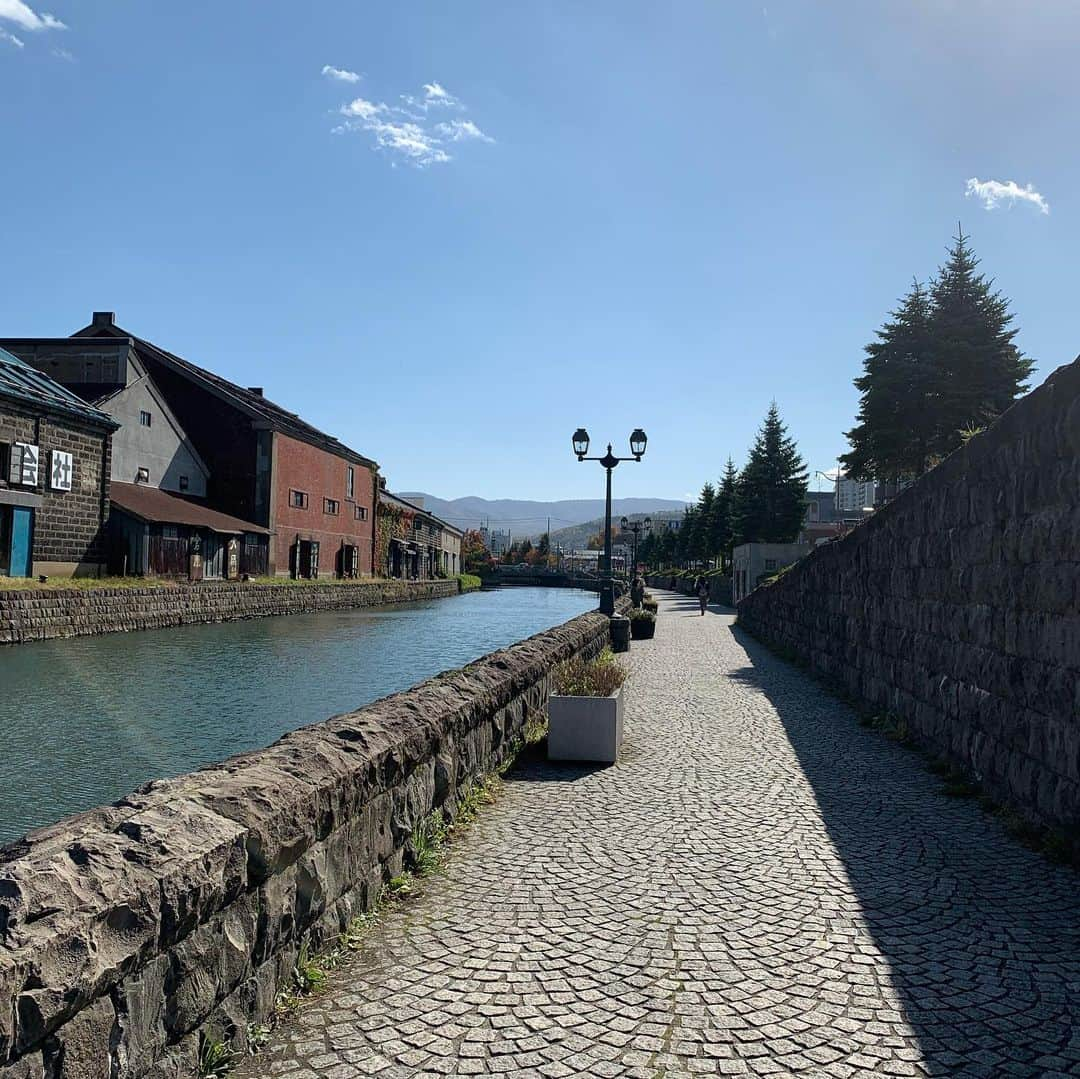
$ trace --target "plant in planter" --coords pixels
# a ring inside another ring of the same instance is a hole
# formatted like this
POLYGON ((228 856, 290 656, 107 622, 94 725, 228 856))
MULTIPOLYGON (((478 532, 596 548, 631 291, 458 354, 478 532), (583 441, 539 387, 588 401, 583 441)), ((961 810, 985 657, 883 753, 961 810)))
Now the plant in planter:
POLYGON ((562 664, 553 671, 549 711, 548 757, 553 760, 595 761, 613 763, 617 758, 622 738, 623 720, 623 684, 627 673, 617 664, 611 649, 606 649, 592 661, 576 657, 562 664))
POLYGON ((650 639, 654 637, 655 632, 656 616, 655 612, 643 609, 631 611, 630 618, 631 637, 637 640, 650 639))
POLYGON ((646 597, 642 604, 642 609, 655 615, 658 611, 658 602, 651 597, 646 597))

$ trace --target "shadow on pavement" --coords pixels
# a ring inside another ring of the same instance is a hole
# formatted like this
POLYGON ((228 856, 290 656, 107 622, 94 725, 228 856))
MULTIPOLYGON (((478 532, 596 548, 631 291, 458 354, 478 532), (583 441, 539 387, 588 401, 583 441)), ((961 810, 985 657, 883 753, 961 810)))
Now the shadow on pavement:
POLYGON ((890 964, 893 987, 902 999, 904 1015, 919 1041, 930 1076, 1040 1077, 1080 1075, 1080 874, 1048 862, 1009 837, 998 821, 982 813, 972 800, 945 797, 918 755, 859 727, 852 712, 797 669, 779 659, 735 625, 732 633, 751 661, 730 676, 763 692, 775 709, 813 791, 830 838, 841 859, 877 947, 890 964))

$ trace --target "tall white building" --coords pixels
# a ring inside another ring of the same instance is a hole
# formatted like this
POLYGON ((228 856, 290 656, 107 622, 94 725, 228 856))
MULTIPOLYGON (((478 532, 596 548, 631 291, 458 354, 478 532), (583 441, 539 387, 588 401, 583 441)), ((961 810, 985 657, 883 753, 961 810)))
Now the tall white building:
POLYGON ((866 507, 873 507, 875 503, 875 481, 859 481, 841 477, 838 484, 836 499, 836 509, 841 512, 857 512, 866 507))

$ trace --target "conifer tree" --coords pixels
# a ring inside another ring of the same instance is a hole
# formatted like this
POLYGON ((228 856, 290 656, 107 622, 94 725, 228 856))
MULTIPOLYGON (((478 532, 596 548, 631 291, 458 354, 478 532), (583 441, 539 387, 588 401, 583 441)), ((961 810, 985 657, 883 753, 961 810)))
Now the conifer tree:
POLYGON ((961 230, 956 236, 947 261, 931 284, 930 333, 934 358, 933 377, 929 392, 934 428, 930 451, 941 458, 963 442, 961 431, 988 425, 1010 406, 1027 388, 1026 381, 1034 364, 1014 346, 1017 329, 1010 327, 1013 320, 1006 297, 992 289, 993 281, 976 271, 979 264, 961 230))
POLYGON ((690 556, 697 561, 708 561, 713 557, 712 536, 715 509, 716 491, 711 482, 706 482, 703 486, 696 508, 693 533, 690 540, 690 556))
POLYGON ((859 479, 897 479, 902 476, 921 475, 927 467, 927 457, 934 440, 934 420, 930 397, 933 380, 934 359, 930 329, 930 297, 916 280, 912 288, 877 334, 877 340, 865 346, 864 374, 854 381, 861 395, 857 426, 845 434, 853 449, 841 459, 847 475, 859 479))
POLYGON ((714 507, 711 548, 720 560, 720 568, 724 569, 730 561, 733 542, 733 516, 735 505, 735 498, 738 482, 738 473, 730 456, 729 457, 717 491, 714 507))
POLYGON ((808 476, 805 464, 780 417, 777 405, 773 402, 751 448, 746 465, 739 478, 735 501, 735 524, 736 542, 767 542, 786 543, 796 540, 804 519, 808 476))

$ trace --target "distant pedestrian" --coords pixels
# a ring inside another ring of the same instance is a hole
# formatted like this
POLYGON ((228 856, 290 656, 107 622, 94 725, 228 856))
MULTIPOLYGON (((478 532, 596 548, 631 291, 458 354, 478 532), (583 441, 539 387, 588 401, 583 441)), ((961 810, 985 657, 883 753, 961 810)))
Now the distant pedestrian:
POLYGON ((699 601, 701 615, 704 616, 709 598, 709 585, 705 575, 699 575, 695 584, 695 591, 699 601))
POLYGON ((638 573, 633 580, 630 593, 631 599, 632 608, 640 608, 644 599, 645 589, 645 581, 638 573))

